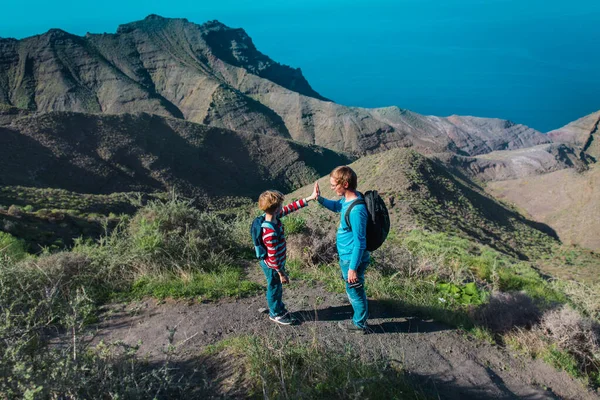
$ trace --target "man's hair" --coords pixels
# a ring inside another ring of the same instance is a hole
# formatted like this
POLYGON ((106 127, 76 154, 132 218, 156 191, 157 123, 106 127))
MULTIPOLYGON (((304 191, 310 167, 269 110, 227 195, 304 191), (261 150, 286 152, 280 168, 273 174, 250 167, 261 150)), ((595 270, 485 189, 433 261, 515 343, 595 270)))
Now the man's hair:
POLYGON ((338 166, 330 173, 330 177, 334 178, 338 184, 343 184, 347 182, 349 190, 355 191, 357 187, 357 176, 355 172, 351 168, 347 166, 338 166))
POLYGON ((258 204, 259 208, 263 211, 271 213, 275 212, 279 206, 283 203, 284 196, 281 192, 274 190, 267 190, 262 193, 259 197, 258 204))

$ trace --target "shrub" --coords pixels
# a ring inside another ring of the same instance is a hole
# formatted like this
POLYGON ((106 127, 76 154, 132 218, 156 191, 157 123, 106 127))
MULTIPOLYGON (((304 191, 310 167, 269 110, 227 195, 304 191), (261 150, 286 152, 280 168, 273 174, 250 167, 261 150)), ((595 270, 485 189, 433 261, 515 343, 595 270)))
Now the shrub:
POLYGON ((574 281, 558 281, 554 283, 559 289, 568 295, 569 299, 583 312, 590 317, 598 321, 600 320, 600 284, 589 284, 589 285, 574 281))
POLYGON ((151 201, 134 216, 128 225, 125 240, 129 240, 131 247, 130 252, 136 260, 137 268, 145 273, 170 270, 174 267, 188 269, 206 269, 205 261, 209 254, 222 252, 233 249, 235 245, 232 239, 233 228, 215 214, 201 212, 193 207, 190 202, 176 198, 165 202, 151 201))
POLYGON ((600 370, 600 325, 588 318, 582 317, 577 311, 566 305, 561 308, 549 311, 544 314, 541 321, 540 328, 547 337, 551 338, 557 349, 565 351, 575 359, 578 365, 579 370, 587 375, 597 375, 600 370))
POLYGON ((373 266, 382 272, 383 275, 388 275, 395 274, 404 277, 412 277, 428 275, 432 274, 436 269, 429 260, 417 257, 404 246, 393 241, 388 241, 382 247, 372 254, 373 262, 373 266))
POLYGON ((283 223, 286 235, 292 235, 302 233, 307 227, 306 220, 298 216, 290 215, 282 218, 282 223, 283 223))
POLYGON ((440 295, 443 296, 444 302, 454 302, 460 305, 478 305, 482 303, 484 296, 484 294, 479 290, 474 282, 470 282, 464 285, 458 285, 451 283, 442 282, 437 284, 437 290, 440 295))
POLYGON ((21 207, 17 205, 11 205, 8 209, 7 214, 14 217, 19 217, 22 215, 23 211, 21 207))
POLYGON ((4 232, 0 232, 0 257, 3 255, 8 257, 15 261, 23 260, 27 255, 26 249, 26 245, 24 241, 16 238, 9 234, 4 232))
POLYGON ((296 258, 301 260, 309 265, 315 266, 321 264, 327 264, 336 262, 338 257, 337 253, 335 231, 327 231, 317 228, 307 228, 304 233, 296 235, 286 238, 287 244, 288 258, 292 259, 296 258))
POLYGON ((496 292, 491 294, 488 303, 480 307, 474 312, 474 319, 494 333, 505 333, 516 328, 529 328, 539 321, 541 315, 540 311, 531 298, 522 292, 516 292, 506 293, 496 292))

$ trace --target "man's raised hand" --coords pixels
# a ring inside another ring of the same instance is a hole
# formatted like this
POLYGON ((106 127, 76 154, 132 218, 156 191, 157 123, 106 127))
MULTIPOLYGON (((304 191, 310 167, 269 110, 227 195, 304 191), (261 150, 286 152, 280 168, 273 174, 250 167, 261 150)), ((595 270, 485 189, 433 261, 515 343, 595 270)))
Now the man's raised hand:
POLYGON ((320 192, 318 184, 318 182, 315 182, 313 192, 307 199, 308 200, 316 200, 320 196, 320 192))

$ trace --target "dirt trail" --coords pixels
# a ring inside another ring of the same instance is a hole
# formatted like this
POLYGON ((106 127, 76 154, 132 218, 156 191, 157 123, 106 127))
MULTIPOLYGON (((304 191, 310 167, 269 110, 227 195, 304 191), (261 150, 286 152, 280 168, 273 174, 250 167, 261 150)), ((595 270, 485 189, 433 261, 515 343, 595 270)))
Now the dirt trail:
POLYGON ((329 348, 343 351, 348 345, 366 357, 383 357, 401 364, 404 370, 430 393, 441 399, 554 399, 558 398, 577 399, 597 399, 598 395, 586 389, 580 382, 542 362, 518 357, 498 347, 470 339, 459 331, 438 323, 415 318, 406 312, 374 300, 370 301, 370 323, 375 332, 369 335, 349 334, 339 329, 337 321, 351 319, 351 309, 343 295, 327 293, 321 286, 310 286, 300 282, 284 289, 284 302, 302 322, 298 326, 282 327, 269 321, 266 314, 262 314, 257 310, 265 305, 264 295, 243 299, 227 299, 215 303, 179 302, 170 301, 160 304, 153 300, 111 307, 98 327, 97 338, 109 342, 120 340, 132 345, 142 342, 139 354, 153 360, 159 360, 165 357, 163 350, 169 345, 169 329, 174 333, 172 342, 175 346, 177 358, 183 361, 197 356, 206 345, 213 344, 227 337, 244 334, 274 335, 302 340, 318 340, 329 348))

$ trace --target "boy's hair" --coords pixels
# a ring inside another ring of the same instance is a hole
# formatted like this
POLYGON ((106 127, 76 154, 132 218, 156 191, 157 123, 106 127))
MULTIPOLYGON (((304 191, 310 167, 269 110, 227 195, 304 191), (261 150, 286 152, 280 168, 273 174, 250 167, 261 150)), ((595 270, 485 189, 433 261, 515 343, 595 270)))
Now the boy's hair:
POLYGON ((275 212, 279 206, 283 203, 284 196, 281 192, 274 190, 267 190, 262 193, 259 197, 258 204, 259 208, 263 211, 271 213, 275 212))
POLYGON ((343 184, 347 182, 348 184, 348 190, 356 191, 357 185, 357 176, 355 172, 351 168, 347 166, 338 166, 330 173, 330 177, 332 177, 336 180, 338 184, 343 184))

